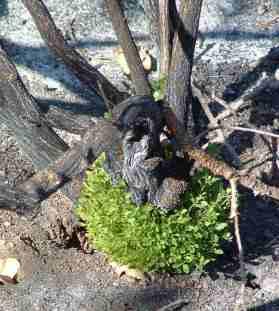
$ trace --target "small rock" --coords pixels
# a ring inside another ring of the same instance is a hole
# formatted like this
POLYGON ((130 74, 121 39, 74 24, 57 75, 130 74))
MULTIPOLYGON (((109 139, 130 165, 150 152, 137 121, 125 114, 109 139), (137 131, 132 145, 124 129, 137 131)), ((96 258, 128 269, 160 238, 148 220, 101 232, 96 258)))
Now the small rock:
POLYGON ((6 259, 0 259, 0 274, 3 276, 10 277, 8 278, 14 279, 19 272, 20 266, 20 264, 16 258, 8 258, 6 259))
MULTIPOLYGON (((122 48, 116 48, 114 51, 114 57, 116 61, 120 66, 122 70, 126 75, 130 75, 130 69, 127 62, 123 51, 122 48)), ((150 72, 152 70, 152 66, 153 58, 149 52, 149 50, 145 48, 141 47, 139 49, 139 55, 142 62, 143 66, 146 71, 146 72, 150 72)))
POLYGON ((46 77, 45 80, 46 84, 46 88, 47 90, 52 91, 56 90, 60 88, 60 82, 50 78, 46 77))
POLYGON ((272 252, 272 257, 273 261, 278 262, 279 260, 279 247, 277 247, 273 249, 272 252))
POLYGON ((119 264, 115 262, 111 262, 110 264, 116 274, 120 277, 124 274, 129 278, 133 279, 134 280, 144 280, 145 278, 145 277, 144 273, 136 269, 130 268, 126 265, 119 265, 119 264))
POLYGON ((278 80, 279 80, 279 68, 277 69, 276 70, 274 74, 275 79, 278 80))

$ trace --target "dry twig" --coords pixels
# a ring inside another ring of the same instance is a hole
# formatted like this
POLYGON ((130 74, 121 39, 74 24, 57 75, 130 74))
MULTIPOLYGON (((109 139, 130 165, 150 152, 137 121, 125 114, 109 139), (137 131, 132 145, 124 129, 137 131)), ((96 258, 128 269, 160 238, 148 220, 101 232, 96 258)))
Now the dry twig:
POLYGON ((231 208, 230 217, 233 221, 234 225, 234 233, 237 246, 238 250, 238 255, 240 267, 240 278, 242 283, 241 283, 239 295, 239 299, 236 304, 234 309, 235 311, 241 309, 244 305, 244 299, 245 285, 247 280, 246 276, 244 258, 243 248, 241 240, 240 229, 239 220, 239 216, 237 193, 237 183, 238 179, 236 178, 232 178, 228 181, 230 182, 231 190, 231 208))
POLYGON ((230 144, 226 142, 225 136, 222 130, 219 126, 218 122, 210 110, 209 106, 208 106, 211 100, 210 99, 207 95, 203 94, 193 79, 192 80, 192 91, 194 95, 198 98, 203 109, 211 125, 216 128, 217 134, 217 140, 214 142, 223 143, 231 155, 233 159, 235 166, 239 167, 240 165, 240 160, 238 156, 238 155, 234 149, 230 144))
POLYGON ((158 311, 172 311, 179 310, 184 306, 190 303, 188 302, 190 301, 183 299, 179 299, 167 305, 162 307, 163 308, 158 309, 158 311))
POLYGON ((215 127, 210 127, 198 135, 193 141, 193 145, 196 145, 200 139, 207 135, 209 132, 214 131, 220 128, 225 129, 237 130, 239 131, 255 133, 256 134, 271 137, 279 139, 279 134, 276 134, 272 132, 261 130, 259 130, 255 128, 250 128, 238 126, 222 125, 218 125, 215 127))
MULTIPOLYGON (((261 90, 262 86, 266 86, 264 84, 267 80, 266 74, 264 71, 257 81, 250 86, 240 97, 233 101, 229 104, 230 108, 229 110, 227 109, 225 110, 216 117, 217 121, 222 120, 231 115, 233 111, 237 112, 239 110, 244 107, 244 106, 247 102, 249 100, 252 98, 261 90)), ((218 97, 215 97, 215 100, 221 104, 224 105, 225 101, 224 100, 218 101, 218 97)))

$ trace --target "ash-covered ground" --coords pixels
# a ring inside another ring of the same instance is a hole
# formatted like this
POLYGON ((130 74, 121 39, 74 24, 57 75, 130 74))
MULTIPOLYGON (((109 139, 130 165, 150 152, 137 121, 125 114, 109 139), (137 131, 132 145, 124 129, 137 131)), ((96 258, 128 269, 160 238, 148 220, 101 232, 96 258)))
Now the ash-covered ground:
MULTIPOLYGON (((42 226, 43 215, 31 221, 6 211, 0 211, 0 258, 14 256, 20 260, 23 273, 17 286, 0 286, 0 311, 32 310, 155 310, 179 298, 186 298, 190 302, 180 310, 232 310, 239 297, 238 269, 235 252, 228 248, 225 256, 209 269, 209 273, 204 276, 193 274, 189 276, 164 276, 164 282, 158 280, 149 284, 132 283, 115 275, 102 254, 96 252, 92 255, 84 254, 76 247, 62 248, 50 241, 42 226), (32 240, 32 245, 25 242, 32 240)), ((215 90, 217 95, 229 100, 241 95, 241 91, 258 75, 264 72, 272 78, 278 66, 275 62, 261 67, 261 61, 268 53, 271 48, 277 46, 279 26, 276 19, 278 14, 268 1, 205 0, 200 25, 201 36, 197 44, 195 74, 201 86, 210 92, 215 90)), ((279 310, 279 264, 272 259, 272 249, 279 235, 279 210, 277 202, 269 195, 269 188, 261 182, 262 172, 269 173, 270 163, 268 145, 258 136, 234 132, 228 133, 230 141, 242 158, 252 164, 250 189, 242 189, 241 230, 245 248, 247 269, 255 278, 245 292, 246 310, 279 310)), ((25 8, 19 0, 0 0, 0 33, 1 41, 15 64, 27 88, 34 97, 51 105, 60 104, 95 104, 93 114, 100 115, 104 109, 92 93, 87 93, 77 80, 50 53, 41 38, 25 8)), ((57 25, 74 46, 85 56, 90 63, 97 66, 109 79, 122 88, 125 77, 113 58, 113 49, 118 45, 102 0, 57 1, 47 0, 45 2, 57 25)), ((0 147, 0 178, 16 185, 34 172, 31 162, 21 152, 9 129, 1 124, 0 147)), ((238 115, 238 119, 231 118, 228 122, 233 125, 240 120, 242 124, 249 121, 261 129, 271 130, 276 117, 278 92, 275 88, 264 94, 238 115), (275 117, 267 120, 263 118, 263 111, 274 112, 275 117)), ((156 54, 156 49, 149 39, 146 19, 141 1, 127 1, 125 3, 133 34, 139 44, 147 46, 156 54)), ((59 132, 70 145, 80 137, 59 132)))

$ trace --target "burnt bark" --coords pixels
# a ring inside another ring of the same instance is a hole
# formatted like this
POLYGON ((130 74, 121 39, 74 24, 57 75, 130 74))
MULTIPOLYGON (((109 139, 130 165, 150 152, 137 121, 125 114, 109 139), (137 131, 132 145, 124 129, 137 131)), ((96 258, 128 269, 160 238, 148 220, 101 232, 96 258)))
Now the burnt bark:
POLYGON ((116 145, 120 143, 117 129, 112 123, 101 118, 93 121, 80 142, 66 152, 58 159, 32 176, 26 181, 15 188, 0 182, 0 207, 14 210, 18 210, 25 214, 37 207, 39 203, 48 198, 48 196, 64 186, 63 191, 72 202, 78 197, 85 171, 102 152, 110 150, 116 145))
POLYGON ((10 62, 8 57, 4 50, 0 47, 0 104, 1 108, 0 121, 4 123, 13 133, 19 145, 34 165, 36 169, 43 169, 63 154, 68 148, 66 143, 48 126, 46 121, 40 111, 38 105, 32 96, 29 94, 21 80, 14 65, 10 62))
POLYGON ((159 23, 160 51, 160 76, 167 77, 169 71, 169 67, 171 58, 172 50, 172 36, 170 20, 170 1, 168 0, 159 0, 159 23))
POLYGON ((32 17, 43 39, 49 48, 59 60, 63 61, 67 68, 84 84, 91 90, 100 97, 104 94, 107 100, 109 100, 112 105, 114 105, 126 98, 126 94, 121 92, 114 86, 96 69, 87 62, 75 49, 68 45, 61 32, 56 26, 51 16, 42 0, 22 0, 32 17))
POLYGON ((134 84, 136 91, 136 95, 150 95, 152 94, 150 86, 138 52, 136 45, 133 39, 128 26, 127 21, 123 13, 119 0, 105 0, 106 5, 108 9, 113 26, 119 42, 124 52, 125 57, 129 66, 131 73, 131 78, 134 84))
POLYGON ((177 15, 176 27, 173 44, 173 50, 169 73, 168 80, 167 99, 170 106, 173 110, 178 122, 177 135, 177 139, 181 144, 185 137, 187 122, 190 114, 189 111, 192 107, 191 78, 195 45, 197 37, 201 7, 202 7, 202 0, 186 0, 185 2, 181 1, 179 12, 177 15))
POLYGON ((91 106, 83 104, 70 103, 55 101, 53 102, 49 100, 41 99, 35 99, 39 106, 48 125, 56 129, 60 129, 68 132, 80 135, 84 135, 86 131, 89 127, 92 122, 91 120, 92 116, 96 115, 96 110, 91 106))

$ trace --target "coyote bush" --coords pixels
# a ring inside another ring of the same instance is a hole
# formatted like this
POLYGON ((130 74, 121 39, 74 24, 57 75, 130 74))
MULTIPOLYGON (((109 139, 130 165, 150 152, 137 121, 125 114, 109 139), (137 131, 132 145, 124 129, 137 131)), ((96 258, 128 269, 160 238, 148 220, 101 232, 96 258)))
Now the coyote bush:
POLYGON ((210 262, 214 261, 216 257, 223 253, 219 242, 230 239, 229 227, 227 222, 228 216, 229 194, 224 188, 221 180, 211 175, 205 170, 200 171, 192 179, 189 190, 184 194, 182 206, 171 213, 165 214, 148 203, 138 208, 131 202, 129 193, 127 192, 125 183, 121 181, 116 185, 112 187, 109 175, 105 172, 102 166, 104 155, 94 163, 92 169, 88 171, 86 181, 83 187, 76 211, 80 218, 86 226, 88 237, 95 249, 102 251, 112 260, 146 272, 151 271, 158 271, 187 273, 195 269, 201 270, 210 262))

